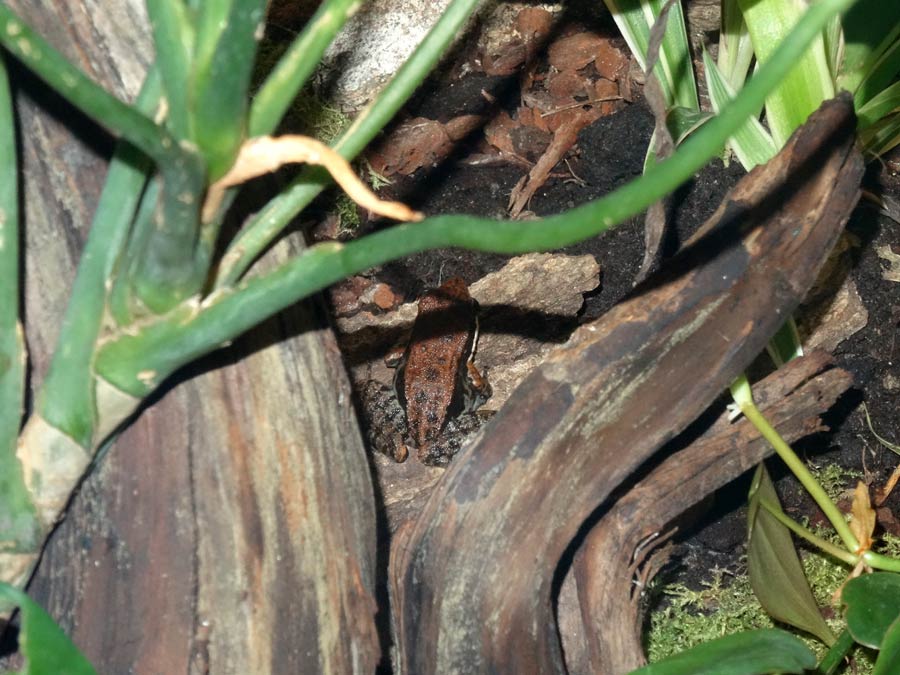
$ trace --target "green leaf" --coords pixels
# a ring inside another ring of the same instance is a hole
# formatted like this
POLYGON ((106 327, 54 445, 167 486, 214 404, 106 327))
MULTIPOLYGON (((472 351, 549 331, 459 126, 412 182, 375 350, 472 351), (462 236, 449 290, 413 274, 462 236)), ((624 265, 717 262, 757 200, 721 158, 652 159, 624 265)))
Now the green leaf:
POLYGON ((875 664, 873 675, 896 675, 900 670, 900 619, 894 621, 888 629, 881 644, 881 651, 875 664))
POLYGON ((157 65, 161 74, 168 108, 167 119, 169 127, 177 138, 187 140, 192 139, 190 124, 188 100, 189 96, 189 84, 192 68, 194 33, 188 9, 182 0, 157 0, 146 3, 147 10, 153 34, 157 65))
POLYGON ((697 646, 689 650, 634 671, 630 675, 760 675, 770 673, 801 673, 816 666, 815 656, 803 642, 796 637, 784 631, 773 629, 764 629, 733 634, 697 646))
POLYGON ((22 620, 19 642, 20 650, 24 656, 26 663, 20 675, 96 675, 95 669, 74 645, 46 612, 21 591, 4 583, 0 583, 0 603, 6 604, 10 608, 16 606, 20 607, 22 620))
POLYGON ((737 0, 721 0, 721 25, 717 66, 721 74, 727 83, 731 91, 739 91, 746 78, 753 55, 752 42, 737 0))
POLYGON ((879 156, 885 153, 900 143, 900 111, 883 118, 874 124, 863 130, 859 133, 860 144, 864 151, 870 155, 879 156))
POLYGON ((764 466, 760 465, 757 470, 751 490, 748 519, 749 533, 748 558, 748 569, 751 585, 755 594, 764 608, 774 619, 795 626, 816 636, 828 645, 834 644, 835 638, 822 617, 808 584, 792 541, 789 530, 762 506, 762 500, 780 509, 777 494, 764 466))
POLYGON ((900 3, 881 0, 860 0, 848 10, 842 20, 844 39, 844 56, 840 74, 838 78, 838 86, 855 94, 855 100, 858 107, 883 88, 887 81, 871 88, 867 85, 858 91, 863 80, 891 45, 896 41, 900 24, 900 3))
MULTIPOLYGON (((668 107, 679 106, 699 111, 695 82, 681 3, 676 1, 669 12, 664 37, 660 46, 659 59, 653 70, 659 80, 668 107)), ((629 47, 642 69, 646 70, 647 57, 651 29, 665 4, 665 0, 604 0, 629 47)))
POLYGON ((230 168, 244 139, 249 85, 257 47, 257 40, 264 17, 266 0, 234 0, 225 24, 213 51, 207 60, 197 60, 194 72, 192 114, 195 137, 208 166, 210 183, 219 178, 230 168))
MULTIPOLYGON (((748 171, 757 165, 765 163, 777 154, 777 149, 771 136, 758 119, 754 116, 748 119, 728 141, 730 146, 735 153, 742 165, 748 171)), ((717 113, 735 96, 734 91, 722 75, 705 49, 703 55, 705 75, 711 104, 717 113)))
POLYGON ((19 316, 20 294, 18 180, 14 114, 4 56, 0 55, 0 277, 0 553, 31 549, 39 540, 37 517, 25 484, 21 464, 16 455, 17 439, 22 421, 25 384, 26 348, 19 316))
POLYGON ((676 145, 682 143, 689 135, 697 130, 706 122, 713 117, 712 113, 693 110, 679 106, 675 106, 668 111, 666 118, 666 125, 676 145))
POLYGON ((866 104, 857 109, 858 124, 860 129, 863 129, 874 124, 889 114, 896 111, 900 111, 900 80, 883 90, 878 94, 870 99, 866 104))
MULTIPOLYGON (((781 147, 793 131, 805 122, 806 118, 825 100, 834 97, 835 90, 825 51, 824 42, 820 34, 814 41, 766 101, 767 121, 776 144, 781 147)), ((749 30, 758 63, 765 64, 774 52, 775 48, 787 37, 791 29, 808 9, 805 0, 738 0, 749 30)))
POLYGON ((866 646, 879 649, 891 624, 895 623, 900 615, 900 575, 885 572, 862 575, 847 582, 842 593, 842 601, 847 607, 845 615, 849 629, 856 641, 866 646))

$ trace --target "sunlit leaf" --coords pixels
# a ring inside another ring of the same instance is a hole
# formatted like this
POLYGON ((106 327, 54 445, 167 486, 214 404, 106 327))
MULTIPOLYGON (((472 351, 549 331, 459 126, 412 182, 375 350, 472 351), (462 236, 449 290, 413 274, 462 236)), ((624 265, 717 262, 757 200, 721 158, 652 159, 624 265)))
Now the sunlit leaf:
POLYGON ((765 629, 738 633, 704 643, 686 651, 632 672, 631 675, 760 675, 768 673, 800 673, 815 666, 815 656, 798 638, 784 631, 772 629, 765 629))
POLYGON ((842 601, 847 606, 846 617, 848 628, 857 642, 869 647, 880 648, 888 629, 900 616, 900 574, 879 572, 861 576, 847 582, 842 593, 842 601))
POLYGON ((750 535, 748 550, 748 570, 752 588, 763 607, 776 620, 795 626, 814 635, 830 646, 836 640, 822 617, 808 584, 791 538, 789 530, 761 505, 761 501, 780 507, 775 489, 765 468, 760 464, 754 479, 755 488, 751 495, 748 515, 750 535))

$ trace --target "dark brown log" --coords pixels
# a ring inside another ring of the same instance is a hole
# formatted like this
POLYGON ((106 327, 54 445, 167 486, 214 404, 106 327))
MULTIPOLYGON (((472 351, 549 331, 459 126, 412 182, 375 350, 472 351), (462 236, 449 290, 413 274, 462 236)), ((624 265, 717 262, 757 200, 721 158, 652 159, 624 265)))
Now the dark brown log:
MULTIPOLYGON (((662 534, 672 520, 716 490, 752 467, 773 451, 746 418, 731 424, 725 410, 716 423, 689 445, 661 462, 615 503, 591 531, 575 557, 573 566, 588 647, 590 668, 584 672, 617 674, 630 672, 644 664, 641 637, 640 592, 656 571, 645 569, 644 563, 655 547, 653 537, 662 534)), ((852 383, 851 374, 838 369, 821 372, 831 361, 824 351, 791 362, 754 386, 754 398, 759 408, 788 442, 825 429, 819 418, 852 383)))
MULTIPOLYGON (((331 331, 309 305, 284 315, 173 382, 122 435, 75 498, 64 523, 56 530, 30 589, 103 673, 151 673, 372 672, 381 655, 374 622, 375 547, 373 498, 369 470, 354 417, 347 379, 331 331)), ((24 156, 27 251, 26 308, 34 387, 43 379, 112 147, 109 137, 24 73, 17 71, 24 156)), ((152 51, 142 0, 82 0, 40 3, 20 0, 9 4, 76 64, 123 99, 133 99, 152 51)))
POLYGON ((643 462, 690 423, 750 363, 805 294, 857 200, 863 164, 853 145, 854 118, 848 97, 825 103, 772 161, 745 177, 674 263, 597 322, 583 327, 523 382, 480 439, 458 458, 414 525, 398 537, 392 550, 391 579, 401 669, 409 673, 480 672, 565 672, 550 601, 551 579, 559 558, 586 517, 643 462))

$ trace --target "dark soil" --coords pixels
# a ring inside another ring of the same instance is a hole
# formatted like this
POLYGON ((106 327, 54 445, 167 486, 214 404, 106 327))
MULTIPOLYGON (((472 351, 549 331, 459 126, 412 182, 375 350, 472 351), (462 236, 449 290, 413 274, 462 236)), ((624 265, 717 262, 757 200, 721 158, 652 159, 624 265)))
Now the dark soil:
MULTIPOLYGON (((818 465, 835 462, 849 470, 864 471, 871 487, 882 486, 897 464, 898 457, 877 443, 867 426, 860 405, 865 401, 878 434, 900 443, 900 336, 900 293, 897 284, 881 277, 885 264, 875 253, 876 245, 891 245, 900 250, 900 226, 862 202, 847 228, 859 241, 850 251, 850 273, 868 313, 868 325, 839 344, 834 351, 836 365, 852 372, 856 386, 827 417, 831 432, 802 440, 795 449, 818 465)), ((640 99, 582 130, 566 164, 560 162, 553 177, 536 193, 529 207, 538 216, 555 214, 597 198, 640 175, 653 124, 652 115, 640 99)), ((471 138, 442 163, 404 178, 397 178, 383 195, 403 200, 428 214, 463 213, 504 218, 509 194, 526 169, 519 165, 471 166, 464 161, 477 141, 471 138)), ((736 569, 744 552, 745 504, 749 476, 744 476, 706 502, 693 527, 681 534, 680 555, 690 555, 690 565, 682 565, 677 554, 667 572, 694 586, 714 567, 736 569)), ((643 218, 637 218, 570 248, 565 253, 594 255, 601 268, 601 289, 587 298, 581 321, 599 317, 632 289, 643 255, 643 218)), ((429 251, 385 265, 373 275, 410 300, 452 276, 461 276, 468 284, 501 267, 507 258, 459 250, 429 251)), ((665 242, 664 253, 669 256, 709 216, 744 172, 735 159, 727 165, 716 159, 673 196, 669 205, 671 231, 665 242)), ((442 80, 427 84, 407 111, 408 117, 423 117, 444 121, 461 114, 485 114, 489 109, 481 92, 519 96, 505 79, 474 74, 461 80, 442 80)), ((815 505, 775 461, 769 461, 787 512, 796 518, 809 517, 812 522, 824 522, 815 505)), ((874 167, 869 186, 900 198, 900 180, 886 169, 874 167)), ((900 510, 900 494, 895 493, 885 505, 896 515, 900 510)), ((370 230, 384 225, 375 221, 364 228, 370 230)))

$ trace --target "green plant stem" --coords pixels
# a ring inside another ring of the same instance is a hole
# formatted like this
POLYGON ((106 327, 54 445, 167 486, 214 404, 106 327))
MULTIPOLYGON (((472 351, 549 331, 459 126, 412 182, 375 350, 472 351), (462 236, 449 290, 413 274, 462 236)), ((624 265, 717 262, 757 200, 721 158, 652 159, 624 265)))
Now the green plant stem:
POLYGON ((40 37, 4 4, 0 2, 0 43, 19 59, 57 92, 81 110, 116 133, 122 136, 160 164, 166 163, 181 152, 175 139, 164 129, 136 109, 122 102, 95 83, 40 37))
POLYGON ((852 554, 858 552, 859 544, 849 527, 843 515, 815 479, 809 470, 758 409, 752 401, 738 400, 741 411, 756 428, 806 489, 826 516, 842 540, 847 550, 852 554))
MULTIPOLYGON (((361 112, 343 134, 332 145, 334 150, 348 160, 354 159, 384 127, 408 99, 432 69, 467 19, 479 4, 479 0, 453 0, 416 49, 374 101, 361 112)), ((266 208, 238 235, 223 257, 215 288, 230 287, 237 282, 253 262, 283 230, 330 182, 329 174, 319 167, 307 167, 284 192, 270 202, 266 208)))
POLYGON ((4 176, 0 184, 0 555, 24 549, 31 551, 40 539, 36 513, 25 484, 21 464, 16 456, 17 440, 22 420, 25 389, 26 346, 19 317, 20 296, 18 180, 14 114, 4 55, 0 55, 0 175, 4 176))
POLYGON ((825 656, 820 663, 816 671, 816 675, 834 675, 855 644, 855 641, 848 629, 844 629, 840 634, 835 642, 829 649, 825 656))
POLYGON ((761 496, 759 502, 770 514, 798 536, 804 539, 827 554, 852 566, 858 562, 858 556, 843 549, 814 534, 786 515, 779 505, 773 503, 761 496))
POLYGON ((265 13, 266 0, 232 0, 227 19, 208 58, 198 58, 195 62, 190 94, 193 131, 209 171, 210 183, 224 175, 233 163, 245 136, 248 93, 252 70, 265 13))
POLYGON ((870 551, 862 555, 863 561, 872 568, 892 572, 900 573, 900 560, 870 551))
MULTIPOLYGON (((49 370, 38 395, 36 409, 49 423, 62 431, 86 449, 91 445, 95 413, 94 408, 92 358, 103 317, 107 292, 106 283, 113 275, 113 271, 127 241, 134 213, 151 168, 149 160, 132 146, 124 142, 119 144, 111 161, 106 180, 83 252, 49 370)), ((157 69, 151 69, 136 102, 138 109, 149 111, 156 107, 161 93, 161 82, 157 69)))
POLYGON ((260 88, 252 101, 249 116, 249 135, 253 137, 273 133, 282 118, 319 63, 324 52, 346 21, 362 4, 361 0, 325 0, 307 23, 260 88))
MULTIPOLYGON (((439 246, 455 246, 493 252, 514 253, 563 247, 599 233, 644 210, 647 206, 675 189, 721 151, 726 141, 747 119, 761 108, 768 93, 773 90, 832 16, 853 4, 854 0, 823 0, 811 6, 766 64, 748 81, 738 97, 688 139, 669 159, 658 164, 641 177, 601 199, 558 216, 533 223, 510 223, 460 216, 446 216, 429 219, 413 227, 399 226, 361 240, 370 255, 355 255, 353 268, 344 268, 344 274, 351 274, 381 263, 388 259, 439 246), (452 223, 460 233, 447 234, 446 229, 452 223)), ((233 284, 254 260, 323 187, 326 179, 324 171, 309 168, 284 192, 273 200, 248 229, 238 237, 226 253, 216 287, 223 288, 233 284)), ((432 63, 420 64, 420 60, 432 55, 417 52, 398 73, 376 102, 360 115, 334 147, 344 157, 353 158, 388 120, 411 92, 432 63)), ((425 41, 438 32, 448 41, 471 10, 472 0, 455 0, 425 41)))

